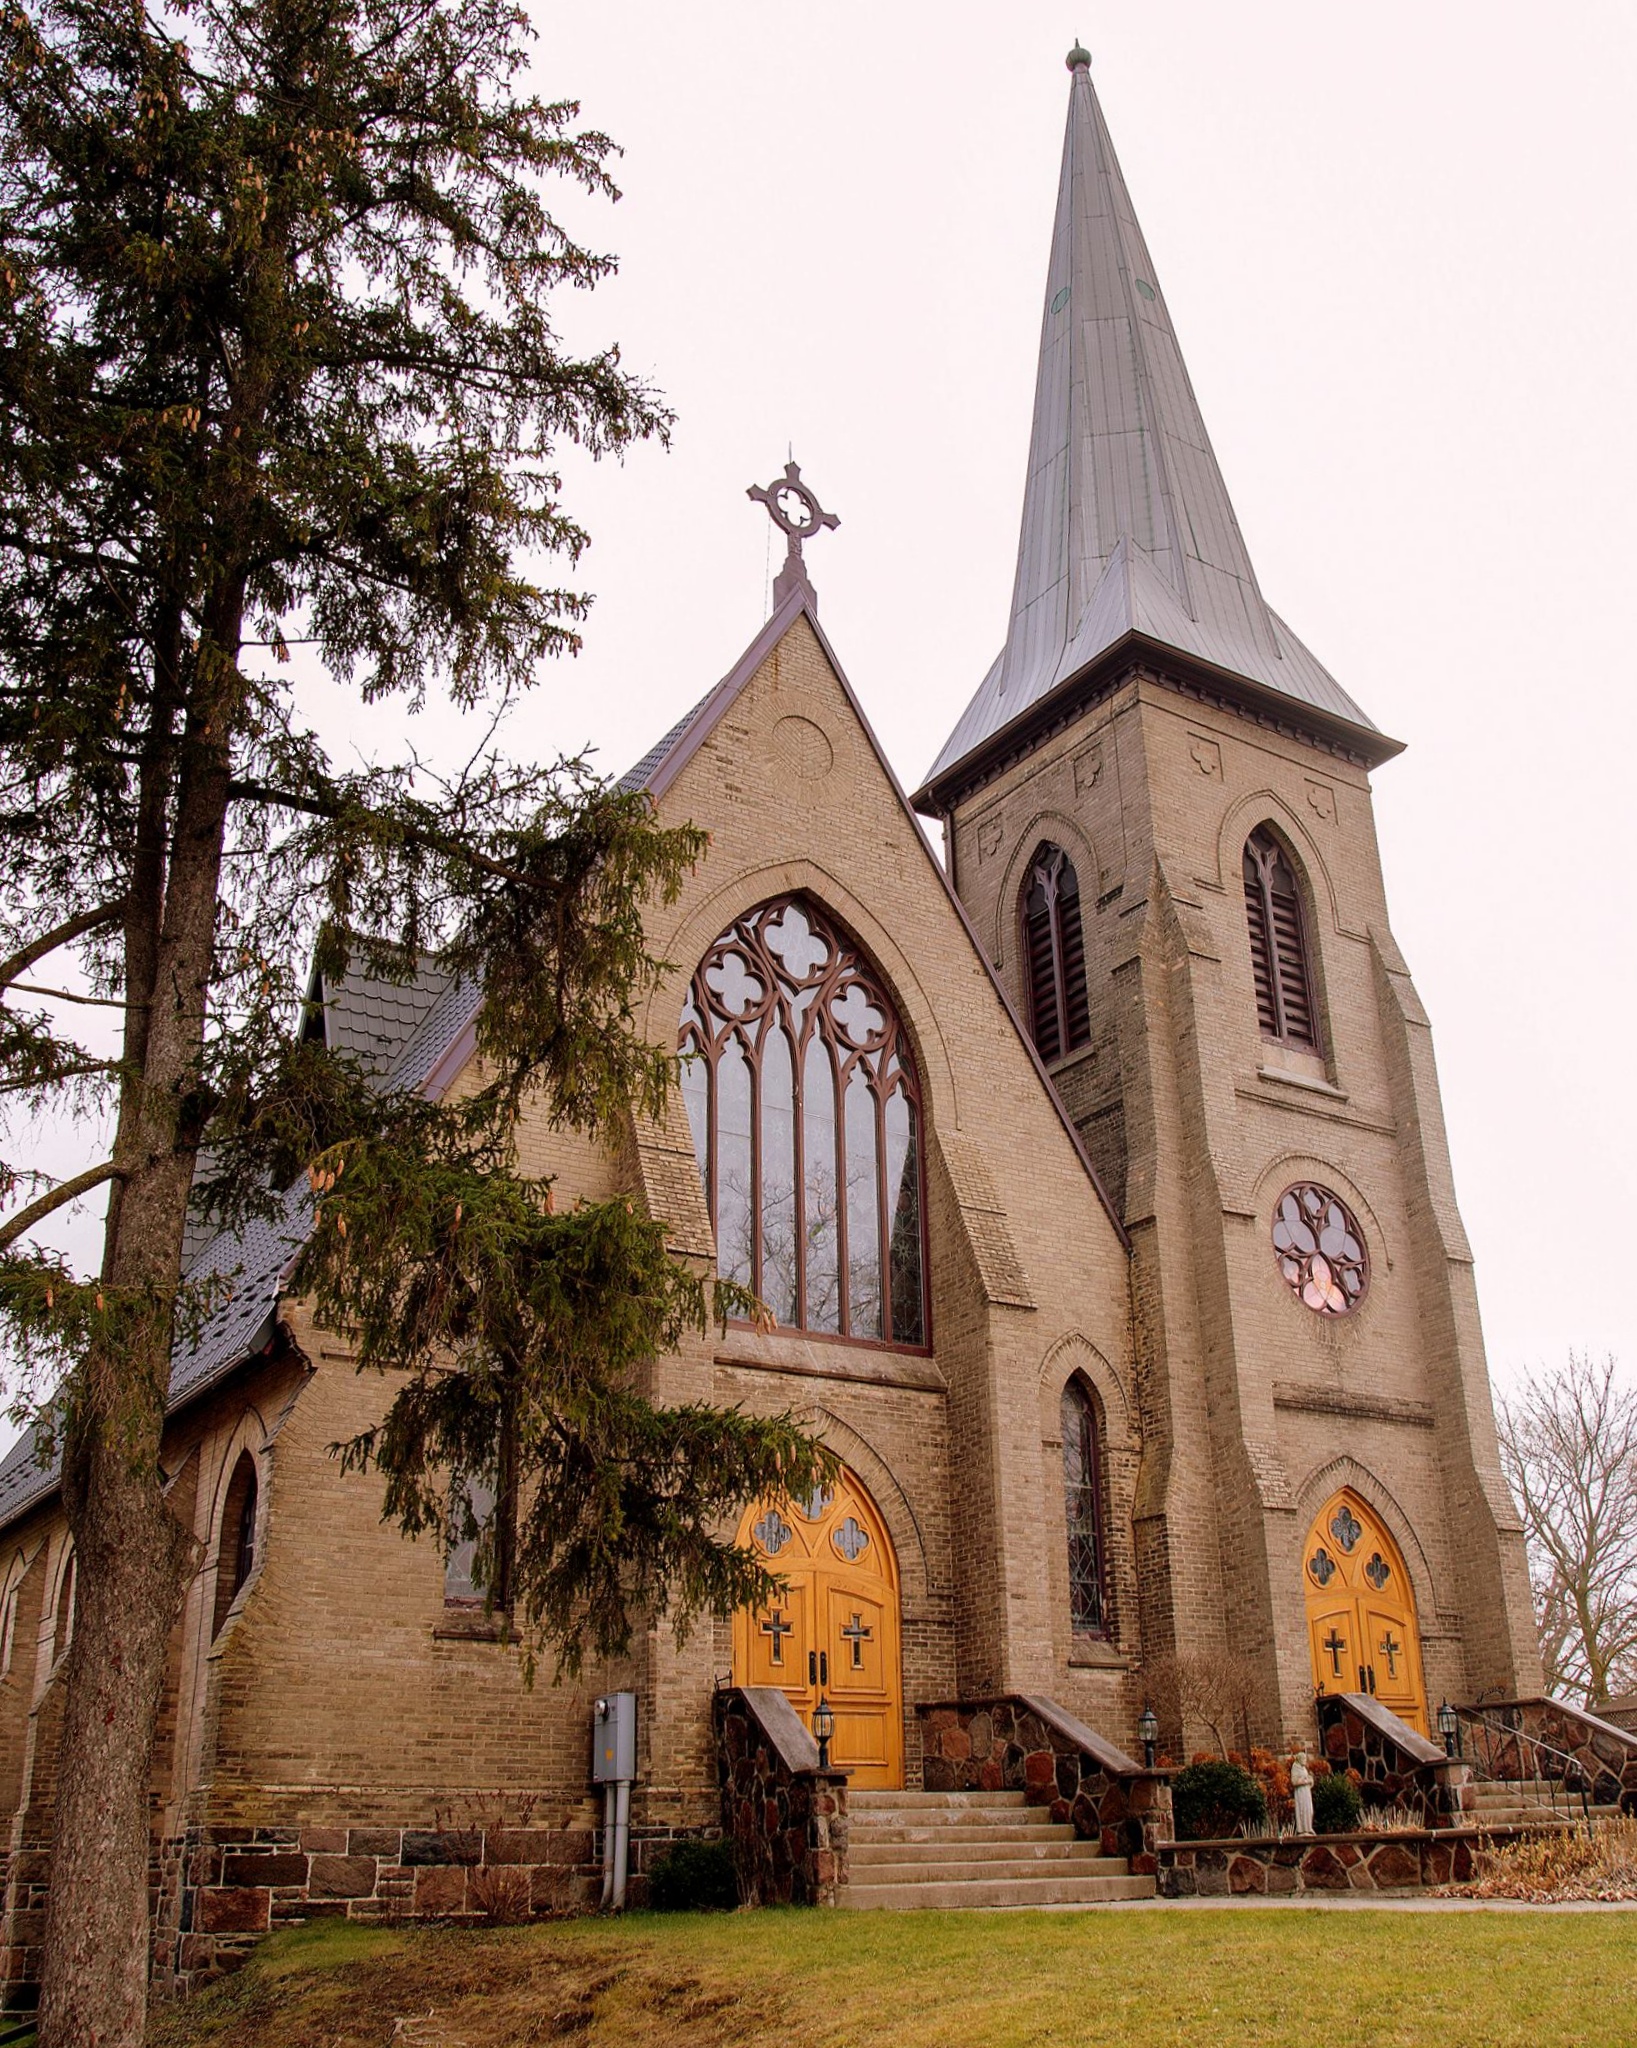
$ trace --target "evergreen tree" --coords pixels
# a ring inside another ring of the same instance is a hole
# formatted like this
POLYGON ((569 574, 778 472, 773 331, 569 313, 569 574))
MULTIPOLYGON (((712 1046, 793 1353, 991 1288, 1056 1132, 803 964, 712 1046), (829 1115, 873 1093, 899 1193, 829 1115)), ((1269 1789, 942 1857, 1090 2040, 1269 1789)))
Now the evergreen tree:
POLYGON ((520 1105, 591 1129, 662 1096, 671 1064, 634 1023, 658 968, 643 945, 642 905, 674 895, 703 838, 594 783, 577 763, 514 766, 492 746, 444 781, 408 761, 340 773, 297 706, 289 660, 298 641, 365 702, 442 690, 498 716, 575 637, 585 600, 541 570, 576 561, 585 537, 562 504, 552 451, 570 440, 598 454, 665 431, 665 412, 611 351, 578 357, 560 345, 548 309, 554 287, 588 288, 610 269, 547 210, 550 179, 610 197, 608 140, 522 89, 525 19, 511 0, 15 0, 0 16, 0 988, 0 1090, 16 1115, 104 1104, 115 1133, 107 1159, 53 1187, 15 1160, 4 1168, 0 1311, 14 1357, 46 1383, 80 1588, 63 1726, 40 2036, 44 2048, 140 2042, 146 1979, 148 1775, 166 1644, 197 1555, 162 1497, 159 1452, 173 1339, 209 1307, 178 1281, 184 1221, 202 1150, 215 1215, 242 1219, 311 1167, 319 1213, 307 1277, 374 1359, 404 1341, 423 1365, 374 1448, 405 1520, 439 1513, 421 1458, 513 1472, 508 1599, 563 1653, 629 1630, 620 1545, 682 1616, 745 1589, 746 1571, 708 1533, 749 1485, 814 1468, 791 1427, 648 1406, 637 1388, 641 1360, 708 1308, 703 1281, 670 1265, 650 1224, 620 1207, 551 1217, 544 1188, 514 1179, 508 1134, 520 1105), (299 977, 316 940, 322 965, 404 978, 428 948, 480 990, 481 1088, 444 1108, 383 1096, 360 1070, 291 1039, 299 977), (85 1276, 30 1240, 46 1216, 107 1184, 102 1269, 85 1276), (73 979, 50 955, 78 962, 77 997, 117 1012, 122 1037, 110 1058, 56 1026, 34 992, 73 979), (514 1293, 489 1301, 502 1247, 521 1251, 514 1293), (349 1205, 373 1221, 337 1259, 349 1205), (569 1314, 595 1329, 594 1356, 564 1336, 569 1314), (471 1369, 451 1380, 431 1354, 448 1343, 471 1369))

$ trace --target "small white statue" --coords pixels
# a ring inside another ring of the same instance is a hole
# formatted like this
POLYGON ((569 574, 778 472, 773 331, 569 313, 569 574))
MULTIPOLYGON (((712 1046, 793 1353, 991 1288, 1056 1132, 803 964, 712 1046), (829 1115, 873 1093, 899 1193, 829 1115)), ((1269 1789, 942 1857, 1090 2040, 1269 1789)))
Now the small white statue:
POLYGON ((1293 1796, 1295 1832, 1307 1836, 1313 1833, 1313 1774, 1308 1764, 1305 1749, 1298 1747, 1292 1754, 1289 1773, 1293 1796))

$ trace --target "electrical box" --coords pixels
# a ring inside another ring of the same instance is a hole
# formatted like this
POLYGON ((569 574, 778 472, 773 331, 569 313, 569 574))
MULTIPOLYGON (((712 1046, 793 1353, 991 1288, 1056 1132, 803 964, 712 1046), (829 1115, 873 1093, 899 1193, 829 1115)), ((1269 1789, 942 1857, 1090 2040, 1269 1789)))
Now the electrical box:
POLYGON ((593 1781, 598 1784, 635 1781, 636 1773, 636 1694, 629 1692, 620 1692, 597 1698, 594 1704, 593 1759, 593 1781))

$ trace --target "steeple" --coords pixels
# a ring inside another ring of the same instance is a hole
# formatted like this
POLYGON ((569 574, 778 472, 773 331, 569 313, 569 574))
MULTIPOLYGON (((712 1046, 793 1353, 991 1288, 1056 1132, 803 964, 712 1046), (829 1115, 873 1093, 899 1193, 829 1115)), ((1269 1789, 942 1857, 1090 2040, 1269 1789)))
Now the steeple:
POLYGON ((1090 55, 1078 45, 1069 53, 1070 101, 1043 315, 1032 433, 1011 615, 1006 644, 930 771, 924 797, 955 768, 1133 634, 1234 678, 1259 698, 1269 692, 1307 707, 1326 732, 1352 727, 1367 759, 1398 751, 1265 603, 1201 417, 1153 265, 1134 213, 1091 79, 1090 55))

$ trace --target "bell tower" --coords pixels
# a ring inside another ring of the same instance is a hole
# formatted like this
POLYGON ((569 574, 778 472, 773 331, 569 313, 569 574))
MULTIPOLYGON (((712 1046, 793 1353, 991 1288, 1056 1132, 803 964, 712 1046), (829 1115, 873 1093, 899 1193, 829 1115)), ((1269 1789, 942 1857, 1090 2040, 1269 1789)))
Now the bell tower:
POLYGON ((1085 51, 1077 46, 1046 288, 1021 534, 1007 638, 914 799, 944 825, 950 875, 1128 1229, 1143 1446, 1135 1525, 1145 1656, 1227 1649, 1253 1658, 1265 1677, 1265 1733, 1310 1731, 1313 1688, 1377 1690, 1389 1660, 1399 1689, 1407 1617, 1423 1664, 1416 1699, 1538 1688, 1539 1668, 1520 1526, 1500 1473, 1470 1252, 1456 1207, 1427 1020, 1389 926, 1371 807, 1370 774, 1400 752, 1265 601, 1191 388, 1159 282, 1113 151, 1085 51), (1319 1658, 1307 1619, 1325 1563, 1393 1575, 1393 1649, 1378 1653, 1366 1618, 1336 1672, 1319 1658), (1344 1491, 1385 1539, 1362 1560, 1312 1534, 1317 1516, 1344 1491))

